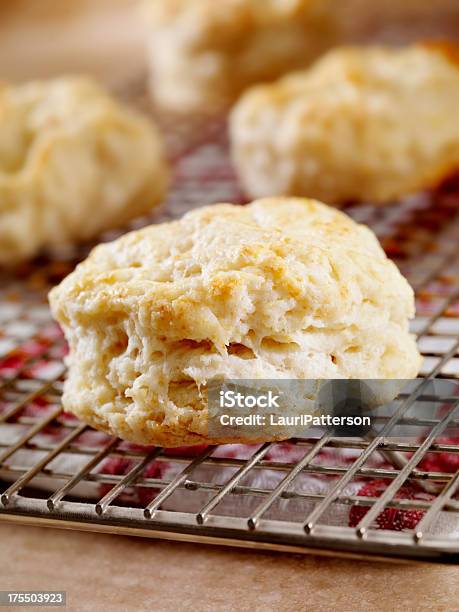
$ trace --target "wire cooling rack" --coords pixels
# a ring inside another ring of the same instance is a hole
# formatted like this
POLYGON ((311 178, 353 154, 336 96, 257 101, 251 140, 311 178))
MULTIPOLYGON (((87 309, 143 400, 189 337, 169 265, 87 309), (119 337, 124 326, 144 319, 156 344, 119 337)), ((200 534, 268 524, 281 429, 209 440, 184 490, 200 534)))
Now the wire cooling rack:
MULTIPOLYGON (((349 207, 347 213, 371 226, 416 290, 418 315, 412 325, 425 358, 420 383, 412 392, 399 397, 395 413, 382 418, 382 433, 374 439, 335 438, 327 435, 259 446, 230 446, 169 449, 137 447, 94 431, 62 410, 60 399, 65 373, 63 363, 66 347, 60 329, 52 322, 46 300, 47 290, 72 270, 91 245, 42 257, 0 277, 0 521, 233 545, 328 554, 459 562, 459 553, 459 393, 459 183, 452 180, 434 192, 406 200, 392 207, 377 208, 370 205, 349 207), (419 432, 407 439, 389 437, 401 423, 419 432)), ((229 162, 224 122, 207 119, 184 124, 163 119, 163 125, 176 178, 168 201, 153 217, 137 220, 131 227, 173 218, 191 208, 218 201, 244 202, 229 162)), ((137 92, 130 96, 140 106, 149 109, 145 99, 137 92)), ((120 231, 104 234, 103 240, 113 239, 120 231)))

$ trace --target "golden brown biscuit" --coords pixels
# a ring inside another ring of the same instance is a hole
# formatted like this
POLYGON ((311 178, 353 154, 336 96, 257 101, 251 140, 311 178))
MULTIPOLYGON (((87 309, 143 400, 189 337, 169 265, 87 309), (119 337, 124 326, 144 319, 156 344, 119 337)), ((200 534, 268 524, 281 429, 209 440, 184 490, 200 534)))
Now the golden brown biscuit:
POLYGON ((292 74, 273 84, 255 87, 244 95, 233 111, 231 125, 233 157, 243 184, 251 196, 278 195, 299 195, 318 198, 336 204, 355 200, 385 203, 409 194, 435 186, 459 168, 459 53, 454 45, 431 44, 398 49, 377 47, 345 48, 332 51, 307 71, 292 74))
POLYGON ((182 113, 219 110, 234 101, 243 89, 256 82, 271 80, 292 69, 306 66, 321 53, 337 42, 337 31, 332 0, 148 0, 145 5, 152 31, 149 54, 151 74, 151 91, 156 101, 165 108, 182 113))
POLYGON ((151 122, 118 103, 90 79, 74 77, 0 87, 0 264, 11 264, 37 254, 42 248, 71 243, 91 238, 106 229, 117 226, 148 211, 162 199, 166 189, 168 173, 163 157, 160 135, 151 122))
POLYGON ((126 235, 112 243, 100 245, 49 295, 53 314, 62 326, 71 349, 67 361, 69 368, 63 400, 65 408, 93 426, 135 443, 176 446, 209 442, 207 428, 207 384, 210 380, 255 379, 411 378, 417 374, 421 362, 414 338, 408 333, 408 319, 414 315, 413 292, 394 264, 386 257, 373 233, 337 210, 309 199, 263 199, 245 207, 223 204, 200 208, 171 223, 151 226, 126 235))

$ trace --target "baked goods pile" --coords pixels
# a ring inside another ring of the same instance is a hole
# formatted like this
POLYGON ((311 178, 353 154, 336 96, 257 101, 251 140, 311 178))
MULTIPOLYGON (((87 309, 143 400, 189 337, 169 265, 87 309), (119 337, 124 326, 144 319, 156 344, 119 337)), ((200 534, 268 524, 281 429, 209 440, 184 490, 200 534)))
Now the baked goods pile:
MULTIPOLYGON (((209 439, 207 402, 209 381, 233 379, 405 379, 417 376, 422 359, 408 327, 414 312, 414 292, 384 252, 371 230, 314 198, 338 207, 351 201, 391 205, 409 194, 434 188, 459 167, 459 51, 453 44, 425 43, 401 47, 344 45, 352 27, 349 14, 367 10, 360 0, 340 3, 330 0, 149 0, 145 4, 151 30, 149 50, 151 92, 157 106, 183 115, 231 110, 229 132, 234 166, 248 198, 264 198, 245 206, 221 204, 200 208, 171 223, 149 226, 97 247, 49 296, 53 315, 62 326, 70 347, 63 406, 94 427, 136 443, 173 446, 240 441, 244 438, 209 439)), ((0 88, 0 265, 14 265, 47 249, 99 237, 102 232, 146 213, 166 198, 169 174, 159 130, 152 121, 123 105, 90 78, 67 76, 0 88)), ((374 14, 405 26, 411 17, 430 22, 433 3, 380 1, 374 14)), ((455 10, 450 0, 437 0, 443 15, 455 10)), ((370 12, 365 27, 371 30, 370 12)))
POLYGON ((408 332, 408 319, 414 315, 413 292, 394 264, 386 257, 373 233, 337 210, 311 200, 274 198, 261 200, 243 207, 223 204, 198 209, 171 223, 151 226, 126 235, 116 241, 99 246, 49 295, 53 314, 63 328, 70 345, 69 372, 63 400, 65 407, 93 426, 136 443, 177 446, 207 442, 207 384, 208 380, 253 379, 413 378, 417 373, 421 362, 414 338, 408 332))

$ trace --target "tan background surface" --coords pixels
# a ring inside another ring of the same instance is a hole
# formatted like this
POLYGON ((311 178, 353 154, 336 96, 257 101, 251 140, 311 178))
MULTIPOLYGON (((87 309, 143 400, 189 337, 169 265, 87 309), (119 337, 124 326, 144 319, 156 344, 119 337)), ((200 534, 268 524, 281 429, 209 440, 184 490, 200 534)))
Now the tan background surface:
POLYGON ((0 560, 1 568, 0 589, 50 589, 67 591, 68 609, 86 611, 150 611, 266 611, 270 610, 294 612, 298 610, 387 611, 459 610, 459 570, 453 567, 418 565, 398 565, 362 562, 276 553, 258 552, 123 537, 27 527, 13 527, 0 525, 0 560))
POLYGON ((19 80, 57 75, 66 72, 92 73, 111 84, 141 73, 145 68, 145 58, 144 49, 146 33, 139 4, 136 0, 0 0, 0 80, 19 80))
MULTIPOLYGON (((68 591, 69 610, 196 610, 285 610, 291 612, 298 610, 459 610, 459 567, 384 564, 237 550, 36 528, 14 527, 2 524, 0 528, 0 589, 51 589, 68 591)), ((32 77, 53 75, 65 70, 92 72, 110 83, 115 83, 143 71, 145 34, 135 0, 0 0, 0 79, 20 80, 32 77)))

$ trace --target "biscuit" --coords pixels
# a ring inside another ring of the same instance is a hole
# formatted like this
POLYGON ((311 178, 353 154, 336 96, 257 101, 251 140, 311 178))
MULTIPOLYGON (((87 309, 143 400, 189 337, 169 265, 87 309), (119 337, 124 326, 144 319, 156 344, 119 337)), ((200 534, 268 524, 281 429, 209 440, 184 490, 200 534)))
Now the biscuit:
POLYGON ((431 44, 397 49, 378 47, 344 48, 332 51, 314 65, 310 70, 292 74, 272 84, 255 87, 247 92, 237 104, 231 118, 232 155, 242 183, 250 196, 292 195, 314 197, 335 205, 351 201, 366 201, 383 205, 408 194, 435 187, 459 168, 459 50, 453 45, 431 44))
POLYGON ((290 70, 306 66, 319 55, 337 42, 337 25, 335 20, 332 0, 149 0, 144 4, 151 29, 149 53, 151 93, 159 105, 176 112, 185 113, 220 110, 235 100, 244 88, 258 82, 271 80, 290 70))
POLYGON ((0 87, 0 264, 12 264, 35 255, 41 250, 88 239, 109 228, 117 226, 148 211, 161 200, 165 193, 168 172, 163 157, 160 136, 152 123, 118 103, 90 79, 75 77, 0 87))
POLYGON ((277 198, 260 200, 246 206, 220 204, 191 211, 178 221, 152 226, 128 234, 111 243, 100 245, 49 295, 53 315, 62 326, 70 347, 67 363, 69 368, 63 399, 64 407, 95 427, 135 443, 174 446, 209 443, 207 427, 207 385, 210 380, 243 379, 310 379, 363 378, 399 379, 416 377, 421 359, 407 323, 414 314, 413 290, 382 250, 374 234, 339 211, 318 202, 301 199, 277 198))

